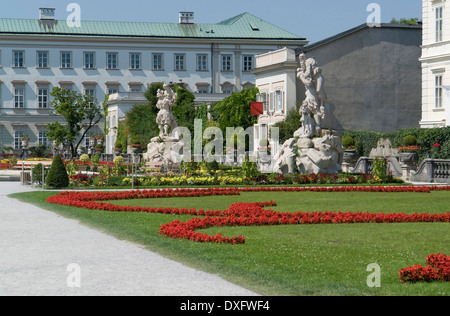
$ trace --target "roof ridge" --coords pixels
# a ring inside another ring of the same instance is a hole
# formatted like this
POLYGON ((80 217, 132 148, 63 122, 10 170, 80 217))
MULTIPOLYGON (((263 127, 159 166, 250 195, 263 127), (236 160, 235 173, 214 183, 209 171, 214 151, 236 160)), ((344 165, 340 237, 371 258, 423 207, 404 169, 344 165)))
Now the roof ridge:
POLYGON ((235 23, 237 21, 241 19, 244 15, 249 14, 248 12, 245 12, 238 15, 227 19, 216 24, 219 25, 231 25, 235 23))
POLYGON ((115 21, 101 21, 83 20, 80 28, 71 28, 65 24, 65 20, 44 21, 36 19, 22 19, 0 18, 0 34, 40 34, 86 36, 112 36, 175 37, 204 38, 235 38, 283 40, 299 40, 304 41, 305 39, 293 33, 286 31, 247 12, 245 12, 234 17, 216 24, 206 23, 185 24, 165 22, 115 21))

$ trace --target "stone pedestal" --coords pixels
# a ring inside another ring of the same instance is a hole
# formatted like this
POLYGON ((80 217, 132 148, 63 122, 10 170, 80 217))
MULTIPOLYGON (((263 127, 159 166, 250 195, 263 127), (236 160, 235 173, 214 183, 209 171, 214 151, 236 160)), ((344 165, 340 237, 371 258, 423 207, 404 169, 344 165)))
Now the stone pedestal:
POLYGON ((180 164, 183 157, 183 143, 173 138, 168 138, 164 139, 158 139, 158 141, 152 140, 152 142, 148 144, 147 148, 147 152, 143 156, 144 162, 145 160, 147 168, 155 168, 157 169, 163 166, 165 170, 169 170, 173 167, 180 164))
POLYGON ((412 171, 416 171, 416 165, 408 164, 401 163, 402 175, 402 179, 406 181, 410 181, 411 179, 411 173, 412 171))

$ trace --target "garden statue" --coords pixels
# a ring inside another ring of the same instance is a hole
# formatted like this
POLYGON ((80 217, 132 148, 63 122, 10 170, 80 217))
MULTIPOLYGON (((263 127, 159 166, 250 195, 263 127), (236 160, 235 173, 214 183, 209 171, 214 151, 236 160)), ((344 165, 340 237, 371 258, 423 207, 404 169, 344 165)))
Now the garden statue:
MULTIPOLYGON (((177 94, 172 90, 168 84, 164 84, 164 90, 158 89, 157 93, 158 101, 156 107, 160 110, 157 115, 156 121, 160 129, 159 138, 169 138, 169 127, 173 131, 177 126, 176 119, 172 113, 172 109, 177 99, 177 94)), ((158 137, 154 139, 156 141, 158 137)))
POLYGON ((169 84, 163 84, 164 90, 158 89, 157 93, 158 101, 156 106, 159 110, 156 120, 160 131, 158 136, 151 139, 151 141, 147 147, 147 153, 144 154, 143 158, 147 163, 147 167, 156 167, 172 165, 180 162, 181 156, 179 148, 182 148, 180 138, 176 130, 178 125, 172 111, 177 99, 177 94, 170 88, 169 84))
POLYGON ((321 69, 313 58, 308 58, 302 53, 299 57, 299 67, 297 70, 297 77, 303 84, 305 88, 305 98, 299 110, 301 123, 302 127, 294 133, 293 137, 285 142, 278 153, 274 156, 275 161, 273 172, 284 173, 292 173, 296 166, 298 171, 302 173, 335 173, 340 172, 343 153, 342 141, 339 132, 340 126, 333 114, 334 105, 328 102, 328 98, 324 86, 325 81, 321 69))

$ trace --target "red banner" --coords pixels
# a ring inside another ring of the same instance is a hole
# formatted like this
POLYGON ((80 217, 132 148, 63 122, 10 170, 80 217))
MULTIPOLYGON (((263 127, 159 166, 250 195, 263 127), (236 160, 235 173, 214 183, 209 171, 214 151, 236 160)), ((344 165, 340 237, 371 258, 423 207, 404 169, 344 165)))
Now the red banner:
POLYGON ((263 103, 261 102, 252 102, 251 104, 250 102, 251 111, 251 115, 262 115, 263 113, 263 103))

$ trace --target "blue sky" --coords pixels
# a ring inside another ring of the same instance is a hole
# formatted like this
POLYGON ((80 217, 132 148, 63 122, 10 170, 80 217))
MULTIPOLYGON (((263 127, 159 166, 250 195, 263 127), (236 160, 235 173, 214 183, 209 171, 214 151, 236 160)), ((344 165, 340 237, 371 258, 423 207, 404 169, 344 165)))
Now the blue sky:
POLYGON ((194 11, 196 23, 216 23, 244 12, 248 12, 284 29, 307 39, 312 43, 352 28, 366 22, 371 12, 367 12, 367 6, 371 3, 378 3, 381 9, 381 22, 388 22, 393 18, 422 18, 422 0, 277 0, 181 0, 157 1, 151 0, 25 0, 5 1, 0 2, 0 18, 14 18, 37 19, 39 7, 49 7, 56 8, 56 19, 65 20, 70 13, 66 11, 67 5, 71 3, 78 3, 81 8, 81 20, 124 21, 151 22, 178 22, 178 11, 194 11))

